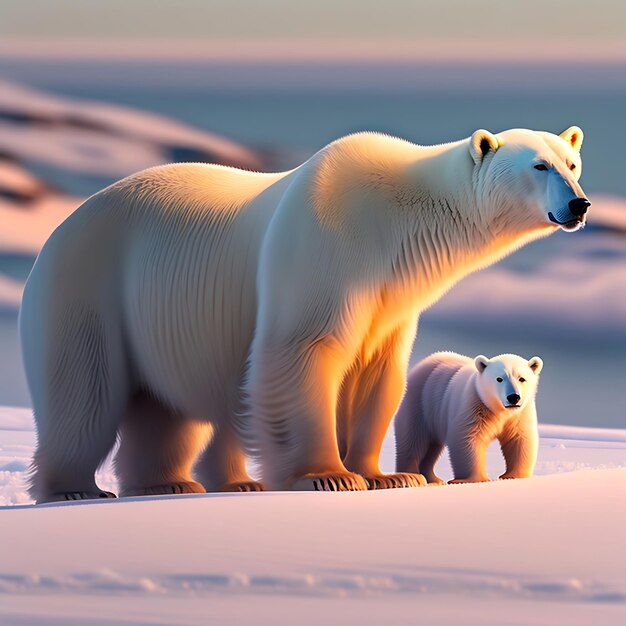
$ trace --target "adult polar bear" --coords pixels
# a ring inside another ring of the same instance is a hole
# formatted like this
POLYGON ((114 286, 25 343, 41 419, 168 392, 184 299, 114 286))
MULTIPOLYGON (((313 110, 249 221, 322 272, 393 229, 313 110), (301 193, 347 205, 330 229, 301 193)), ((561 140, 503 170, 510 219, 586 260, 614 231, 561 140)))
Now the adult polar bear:
POLYGON ((588 203, 580 186, 582 130, 573 126, 559 135, 520 129, 494 134, 479 129, 468 139, 444 145, 424 146, 373 133, 354 134, 328 145, 301 166, 287 173, 261 174, 202 164, 181 164, 153 168, 124 179, 91 197, 55 231, 41 252, 25 287, 20 323, 24 359, 38 431, 31 490, 38 501, 107 497, 95 484, 93 473, 121 435, 116 465, 122 494, 134 494, 259 489, 246 473, 244 451, 248 445, 259 452, 265 485, 273 489, 345 490, 420 485, 424 478, 410 474, 382 475, 377 462, 383 439, 404 391, 406 371, 419 315, 465 274, 492 263, 523 244, 561 229, 572 231, 583 224, 588 203), (191 470, 197 455, 196 474, 201 485, 192 479, 191 470))

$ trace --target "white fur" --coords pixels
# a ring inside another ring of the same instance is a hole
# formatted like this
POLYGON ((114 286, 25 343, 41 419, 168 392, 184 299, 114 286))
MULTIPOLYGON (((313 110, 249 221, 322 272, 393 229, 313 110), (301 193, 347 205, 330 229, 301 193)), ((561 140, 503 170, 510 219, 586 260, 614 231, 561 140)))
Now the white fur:
POLYGON ((379 487, 419 484, 417 476, 383 477, 377 464, 382 440, 403 393, 408 359, 419 315, 465 274, 494 262, 523 244, 558 230, 546 215, 583 193, 577 182, 581 158, 568 140, 543 132, 512 130, 491 137, 484 155, 477 137, 439 146, 421 146, 372 132, 348 136, 327 146, 293 172, 262 174, 203 164, 170 165, 146 170, 117 183, 88 199, 52 236, 40 254, 26 286, 20 319, 23 353, 39 434, 31 492, 41 501, 72 492, 87 498, 99 494, 92 474, 121 432, 122 448, 117 465, 123 493, 152 489, 199 489, 189 473, 193 456, 214 437, 196 464, 196 476, 211 490, 251 484, 244 465, 244 450, 260 454, 264 481, 269 488, 365 489, 363 476, 379 487), (551 173, 532 169, 538 159, 551 163, 551 173), (154 402, 155 422, 145 417, 147 400, 154 402), (156 436, 166 422, 168 437, 156 436))
POLYGON ((499 478, 524 478, 532 475, 536 460, 538 445, 538 436, 535 398, 539 377, 543 364, 539 357, 534 357, 528 361, 516 355, 506 354, 489 359, 481 355, 473 359, 450 352, 439 352, 425 359, 413 368, 409 375, 407 392, 395 418, 395 428, 398 472, 421 472, 429 483, 440 484, 444 482, 435 474, 434 467, 444 447, 448 447, 455 478, 452 482, 477 482, 489 480, 486 469, 486 448, 495 438, 499 439, 506 462, 506 472, 499 478))

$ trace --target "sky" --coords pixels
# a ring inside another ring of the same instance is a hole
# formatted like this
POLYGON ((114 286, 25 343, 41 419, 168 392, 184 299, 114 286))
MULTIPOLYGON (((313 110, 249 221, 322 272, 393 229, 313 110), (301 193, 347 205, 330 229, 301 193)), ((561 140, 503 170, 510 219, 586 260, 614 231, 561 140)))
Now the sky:
POLYGON ((265 56, 280 58, 291 55, 295 58, 444 58, 531 58, 539 61, 545 55, 571 61, 599 58, 626 59, 626 3, 613 0, 534 0, 438 0, 318 0, 308 3, 291 0, 231 0, 227 2, 208 0, 54 0, 0 0, 0 54, 71 54, 79 50, 87 54, 105 54, 116 49, 125 53, 171 55, 197 54, 222 58, 265 56))

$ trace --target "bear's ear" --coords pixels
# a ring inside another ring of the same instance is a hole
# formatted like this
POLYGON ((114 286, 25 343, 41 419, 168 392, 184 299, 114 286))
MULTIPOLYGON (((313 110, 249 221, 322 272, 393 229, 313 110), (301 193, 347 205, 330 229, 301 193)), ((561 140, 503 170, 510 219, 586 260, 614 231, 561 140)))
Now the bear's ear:
POLYGON ((543 362, 541 358, 537 356, 535 356, 528 361, 528 364, 531 370, 537 375, 540 373, 543 367, 543 362))
POLYGON ((481 373, 485 370, 489 361, 489 359, 483 355, 478 355, 475 359, 474 363, 477 370, 481 373))
POLYGON ((580 152, 584 137, 583 131, 579 127, 575 126, 571 126, 566 130, 562 132, 559 136, 564 140, 570 144, 572 148, 578 152, 580 152))
POLYGON ((499 147, 498 139, 493 134, 488 131, 483 129, 479 129, 473 133, 470 139, 470 153, 476 165, 480 164, 489 151, 496 151, 499 147))

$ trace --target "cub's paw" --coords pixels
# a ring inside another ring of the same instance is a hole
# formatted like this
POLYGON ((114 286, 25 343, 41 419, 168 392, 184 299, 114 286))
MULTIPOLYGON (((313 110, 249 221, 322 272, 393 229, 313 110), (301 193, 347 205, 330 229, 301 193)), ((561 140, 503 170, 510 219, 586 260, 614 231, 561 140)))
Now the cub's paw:
POLYGON ((259 492, 264 491, 264 487, 260 482, 252 480, 246 481, 229 483, 224 485, 217 490, 220 492, 259 492))
POLYGON ((431 477, 427 478, 428 487, 429 486, 436 486, 447 485, 446 481, 435 475, 431 477))
POLYGON ((364 491, 368 489, 367 484, 364 478, 357 474, 349 472, 342 472, 332 473, 320 474, 307 474, 296 480, 290 488, 294 491, 364 491))
POLYGON ((36 503, 41 504, 52 502, 74 501, 98 499, 108 499, 117 497, 114 493, 101 490, 95 491, 84 491, 64 492, 54 493, 38 499, 36 503))
POLYGON ((135 496, 172 495, 177 494, 205 493, 206 491, 202 485, 193 481, 183 481, 179 482, 163 484, 125 490, 122 494, 124 497, 135 496))
POLYGON ((401 488, 409 488, 427 486, 427 481, 423 475, 414 473, 395 473, 365 477, 368 484, 368 489, 373 490, 401 488))

